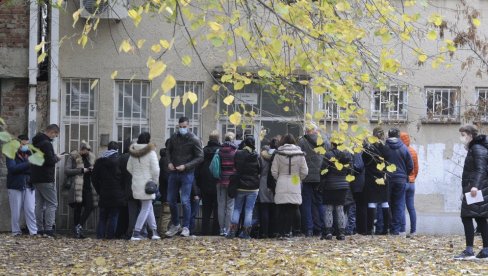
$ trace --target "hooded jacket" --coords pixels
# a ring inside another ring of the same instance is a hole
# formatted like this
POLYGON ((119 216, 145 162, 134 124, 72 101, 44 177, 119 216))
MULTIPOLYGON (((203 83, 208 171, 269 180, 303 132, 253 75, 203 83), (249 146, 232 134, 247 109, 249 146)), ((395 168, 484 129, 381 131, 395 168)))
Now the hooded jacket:
POLYGON ((52 141, 46 134, 42 133, 38 133, 32 140, 32 145, 40 150, 44 153, 44 162, 42 166, 31 164, 31 181, 33 184, 42 183, 55 183, 55 165, 59 160, 57 156, 54 152, 52 141))
POLYGON ((146 184, 149 180, 158 181, 160 170, 157 157, 155 150, 155 145, 151 144, 134 144, 130 146, 129 152, 130 156, 127 165, 127 170, 132 176, 132 186, 131 184, 134 199, 143 200, 151 200, 155 199, 155 194, 145 194, 145 188, 146 184))
POLYGON ((299 146, 291 144, 285 144, 276 150, 271 169, 271 173, 276 180, 275 196, 274 198, 275 204, 294 204, 299 205, 302 203, 301 188, 301 182, 305 179, 308 174, 308 168, 304 153, 299 146))
POLYGON ((204 161, 198 166, 198 170, 196 172, 196 182, 198 187, 202 193, 209 194, 216 194, 217 190, 216 189, 216 185, 219 179, 214 178, 210 171, 209 167, 212 160, 216 151, 221 148, 220 142, 209 140, 207 146, 203 148, 204 157, 204 161))
POLYGON ((245 191, 258 191, 260 184, 260 180, 259 176, 260 172, 260 166, 257 153, 249 147, 246 147, 242 150, 238 150, 235 155, 234 159, 236 171, 239 177, 239 183, 237 189, 245 191))
POLYGON ((100 197, 99 206, 105 208, 111 208, 120 207, 125 205, 126 199, 124 183, 121 179, 122 174, 120 166, 120 156, 117 152, 112 154, 98 159, 95 163, 92 175, 92 181, 95 189, 100 197))
POLYGON ((346 179, 347 175, 352 174, 353 164, 353 155, 346 151, 341 151, 336 148, 328 150, 323 160, 322 166, 321 170, 328 170, 321 176, 321 185, 323 190, 335 190, 350 189, 350 183, 346 179), (342 169, 338 169, 334 160, 334 159, 343 165, 342 169))
POLYGON ((274 201, 274 197, 272 192, 268 187, 268 177, 270 173, 271 163, 272 158, 275 151, 274 149, 269 149, 267 150, 263 150, 260 155, 261 163, 260 185, 259 188, 259 202, 262 203, 273 203, 274 201))
POLYGON ((185 166, 185 171, 190 172, 194 172, 195 168, 203 161, 203 152, 201 142, 199 138, 189 131, 187 134, 183 135, 179 133, 174 133, 171 137, 167 147, 166 156, 168 164, 172 163, 176 167, 183 165, 185 166))
POLYGON ((307 176, 302 182, 307 182, 316 183, 320 182, 320 170, 322 163, 323 158, 320 154, 315 151, 315 148, 322 146, 325 147, 325 144, 317 145, 317 141, 318 135, 316 134, 307 134, 300 138, 298 142, 298 146, 302 149, 305 154, 305 158, 309 172, 307 176))
POLYGON ((396 138, 389 138, 386 140, 385 153, 385 160, 387 163, 387 165, 392 164, 396 165, 396 171, 387 173, 387 179, 394 182, 399 181, 403 182, 408 183, 409 178, 408 177, 413 170, 413 163, 412 158, 407 148, 400 139, 396 138))
POLYGON ((409 182, 411 183, 415 183, 416 178, 418 174, 419 168, 418 159, 418 155, 414 148, 410 146, 410 138, 409 134, 405 132, 400 132, 400 137, 402 141, 407 147, 410 154, 412 158, 413 164, 413 169, 409 176, 409 182))
POLYGON ((28 158, 31 154, 30 150, 24 153, 19 150, 16 154, 14 159, 9 159, 11 158, 6 157, 6 164, 8 172, 7 177, 7 189, 24 190, 31 186, 30 181, 30 167, 29 163, 28 158))
POLYGON ((487 171, 488 167, 488 141, 486 135, 475 136, 468 146, 468 151, 463 168, 462 179, 462 187, 463 197, 461 209, 461 217, 488 218, 488 175, 487 171), (484 198, 483 202, 476 203, 469 205, 467 205, 465 193, 470 192, 472 187, 475 187, 482 192, 484 198))
POLYGON ((221 162, 221 177, 217 184, 225 187, 229 186, 230 181, 230 177, 236 173, 235 163, 234 159, 237 151, 237 146, 231 142, 228 141, 223 144, 221 150, 220 148, 219 154, 221 162))
MULTIPOLYGON (((70 203, 83 203, 83 189, 90 189, 92 193, 93 203, 93 207, 96 207, 98 202, 98 196, 95 190, 92 187, 91 174, 89 171, 86 175, 84 172, 85 164, 84 159, 76 150, 71 152, 65 163, 64 172, 67 179, 64 181, 71 182, 69 191, 70 197, 70 203)), ((87 159, 90 168, 95 164, 95 156, 93 153, 89 152, 87 159)))

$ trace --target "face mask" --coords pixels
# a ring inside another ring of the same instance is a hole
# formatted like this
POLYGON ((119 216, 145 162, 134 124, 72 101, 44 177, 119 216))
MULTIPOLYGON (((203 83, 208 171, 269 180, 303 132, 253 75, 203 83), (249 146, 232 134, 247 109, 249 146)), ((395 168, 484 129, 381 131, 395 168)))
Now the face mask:
POLYGON ((461 143, 462 143, 466 146, 470 143, 472 139, 468 136, 461 136, 460 139, 461 143))
POLYGON ((23 152, 27 152, 29 150, 28 145, 22 145, 20 149, 22 153, 23 152))
POLYGON ((188 129, 186 128, 179 128, 179 133, 182 135, 184 135, 188 133, 188 129))

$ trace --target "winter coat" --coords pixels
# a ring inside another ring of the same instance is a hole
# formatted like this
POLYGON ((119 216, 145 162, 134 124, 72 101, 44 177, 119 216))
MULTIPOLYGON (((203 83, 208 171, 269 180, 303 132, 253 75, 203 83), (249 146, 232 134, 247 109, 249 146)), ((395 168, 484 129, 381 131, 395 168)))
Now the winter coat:
POLYGON ((204 154, 204 161, 199 165, 197 171, 196 169, 195 177, 198 188, 201 190, 201 193, 208 194, 217 194, 216 185, 219 179, 214 178, 210 171, 209 167, 211 163, 215 153, 219 148, 219 152, 221 147, 219 142, 210 140, 203 150, 204 154))
POLYGON ((362 153, 358 153, 353 155, 353 165, 355 180, 351 182, 350 187, 351 185, 351 191, 354 193, 358 193, 363 192, 365 183, 365 166, 362 157, 362 153))
POLYGON ((59 160, 57 156, 54 152, 52 141, 46 134, 42 133, 38 133, 32 140, 33 146, 37 148, 44 153, 44 162, 42 166, 31 164, 31 181, 33 184, 42 183, 55 183, 55 165, 59 160))
POLYGON ((227 188, 230 182, 230 177, 236 173, 234 158, 237 151, 237 146, 230 142, 224 142, 221 149, 219 150, 219 154, 221 162, 221 179, 216 183, 227 188))
POLYGON ((396 138, 388 138, 386 142, 385 153, 385 160, 387 163, 387 165, 392 164, 396 165, 396 171, 387 174, 387 180, 395 182, 400 181, 408 183, 410 173, 413 171, 413 161, 407 147, 403 143, 400 139, 396 138))
POLYGON ((347 175, 352 174, 353 158, 349 152, 345 151, 341 151, 335 148, 328 151, 324 156, 321 171, 328 170, 321 176, 321 189, 326 191, 329 190, 337 190, 350 189, 350 183, 346 179, 347 175), (344 166, 340 171, 335 165, 335 161, 331 161, 331 159, 335 159, 344 166))
POLYGON ((402 141, 407 147, 410 154, 412 158, 413 164, 413 169, 409 176, 409 182, 414 184, 419 171, 418 156, 418 155, 414 148, 410 146, 410 138, 409 134, 405 132, 400 132, 400 137, 402 141))
POLYGON ((133 196, 132 187, 132 176, 127 170, 127 166, 130 155, 129 153, 125 153, 119 157, 119 167, 121 174, 121 184, 124 188, 125 196, 124 198, 128 201, 129 200, 134 200, 133 196))
POLYGON ((169 171, 166 154, 167 150, 166 148, 162 148, 161 150, 160 148, 160 156, 159 165, 160 169, 159 184, 159 191, 161 195, 161 201, 163 202, 167 202, 167 196, 168 180, 170 171, 169 171))
POLYGON ((145 188, 146 184, 149 180, 158 181, 160 170, 154 144, 132 144, 129 150, 130 156, 127 165, 127 170, 132 176, 132 190, 134 199, 143 200, 155 200, 155 194, 145 194, 145 188))
POLYGON ((259 189, 260 181, 259 175, 260 173, 260 166, 257 153, 248 147, 246 147, 242 150, 238 150, 235 155, 234 160, 235 164, 236 172, 239 177, 239 183, 237 187, 238 190, 251 191, 256 191, 259 189))
POLYGON ((270 150, 266 150, 262 151, 260 156, 261 162, 261 168, 260 181, 259 192, 258 199, 259 197, 259 202, 264 203, 273 203, 274 201, 274 197, 272 192, 268 187, 268 176, 270 172, 271 166, 271 161, 273 153, 276 150, 271 149, 270 150))
POLYGON ((465 161, 462 176, 462 187, 463 197, 461 209, 461 217, 488 218, 488 175, 487 171, 488 167, 488 141, 486 135, 475 136, 468 146, 468 152, 465 161), (482 192, 484 198, 483 202, 476 203, 469 205, 467 205, 465 193, 470 192, 472 187, 475 187, 482 192))
POLYGON ((28 158, 31 154, 30 150, 24 153, 19 150, 16 154, 14 159, 9 159, 11 158, 6 157, 6 164, 8 172, 7 177, 7 189, 11 189, 18 190, 22 191, 31 186, 30 179, 30 166, 28 158))
POLYGON ((84 173, 84 168, 93 167, 96 158, 93 153, 89 152, 87 159, 89 165, 85 166, 84 158, 76 151, 71 152, 67 159, 65 164, 64 171, 66 177, 65 181, 70 182, 69 199, 71 203, 83 203, 83 189, 91 189, 94 207, 96 207, 98 202, 98 196, 95 190, 92 186, 91 176, 91 172, 84 173))
POLYGON ((120 158, 118 153, 115 153, 110 156, 99 158, 95 163, 92 175, 92 181, 95 189, 100 197, 99 206, 105 208, 112 208, 121 207, 126 204, 126 200, 124 183, 121 179, 120 158))
POLYGON ((363 161, 365 166, 365 182, 364 191, 366 199, 368 203, 373 203, 388 202, 388 183, 380 184, 376 183, 379 178, 385 181, 385 169, 381 170, 378 170, 377 165, 383 163, 385 147, 381 142, 378 142, 374 144, 369 144, 365 145, 364 150, 362 154, 363 161))
POLYGON ((309 172, 307 176, 302 182, 309 182, 316 183, 320 182, 321 171, 321 167, 323 158, 323 156, 315 151, 315 147, 316 148, 321 146, 326 147, 322 144, 317 146, 317 140, 318 136, 317 134, 305 135, 298 140, 298 145, 302 150, 305 154, 306 161, 309 172))
POLYGON ((276 181, 275 195, 274 200, 276 204, 294 204, 299 205, 302 203, 301 188, 301 183, 306 177, 308 173, 308 168, 304 153, 298 145, 286 144, 280 147, 279 147, 275 154, 271 169, 271 172, 276 181))
POLYGON ((167 151, 167 160, 168 164, 172 163, 175 168, 181 165, 185 165, 185 171, 193 172, 198 165, 203 161, 203 152, 201 142, 199 138, 192 133, 190 132, 182 136, 179 132, 172 135, 168 144, 167 151))

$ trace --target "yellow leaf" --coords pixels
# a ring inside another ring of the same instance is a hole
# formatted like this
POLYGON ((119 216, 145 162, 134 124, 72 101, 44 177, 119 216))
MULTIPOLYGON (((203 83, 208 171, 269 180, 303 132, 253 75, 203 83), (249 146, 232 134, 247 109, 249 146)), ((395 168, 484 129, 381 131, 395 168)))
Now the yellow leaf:
POLYGON ((45 41, 42 41, 42 42, 35 46, 35 52, 39 52, 43 47, 45 45, 45 41))
POLYGON ((370 75, 366 73, 364 74, 362 74, 361 77, 361 81, 365 82, 369 82, 370 80, 370 75))
POLYGON ((290 110, 289 106, 285 106, 283 109, 285 112, 289 112, 290 110))
POLYGON ((97 257, 95 260, 95 264, 98 266, 105 266, 106 264, 106 262, 105 258, 101 257, 97 257))
POLYGON ((227 105, 231 105, 234 101, 234 97, 233 95, 229 95, 222 101, 227 105))
POLYGON ((295 174, 296 175, 292 175, 291 182, 293 185, 299 185, 300 183, 300 178, 299 176, 295 174))
POLYGON ((307 80, 300 80, 299 83, 303 85, 308 85, 309 83, 309 81, 307 80))
POLYGON ((209 99, 206 99, 204 103, 201 108, 204 109, 208 106, 209 102, 209 99))
POLYGON ((314 119, 318 121, 324 118, 325 114, 326 113, 322 111, 318 111, 314 113, 314 119))
POLYGON ((379 139, 375 136, 369 136, 368 138, 368 142, 372 144, 379 142, 379 139))
POLYGON ((173 101, 172 108, 172 109, 176 109, 180 103, 181 99, 180 100, 180 96, 176 96, 173 101))
POLYGON ((82 34, 80 38, 79 38, 77 42, 80 45, 82 45, 83 49, 87 43, 88 39, 87 35, 86 34, 82 34))
POLYGON ((117 77, 118 73, 118 71, 116 70, 114 71, 113 71, 111 75, 111 79, 115 79, 117 77))
POLYGON ((338 11, 342 12, 350 10, 351 7, 349 3, 344 1, 342 1, 338 3, 335 6, 335 7, 338 11))
POLYGON ((477 27, 479 27, 481 23, 479 19, 477 18, 473 18, 472 21, 473 25, 477 27))
MULTIPOLYGON (((165 65, 162 61, 158 61, 151 64, 148 77, 149 80, 153 80, 155 78, 159 76, 164 72, 166 68, 166 63, 165 65)), ((164 92, 166 92, 165 90, 164 92)))
POLYGON ((146 65, 148 68, 152 68, 150 67, 156 62, 155 59, 153 59, 150 55, 147 61, 146 65))
POLYGON ((132 50, 132 47, 128 40, 124 40, 121 44, 119 48, 119 52, 122 51, 124 51, 126 53, 132 50))
POLYGON ((167 75, 163 82, 162 81, 161 87, 164 93, 165 93, 171 90, 176 85, 176 81, 172 75, 167 75))
POLYGON ((341 171, 344 167, 345 166, 341 163, 337 161, 333 163, 336 165, 334 166, 338 169, 337 170, 341 171))
POLYGON ((182 57, 182 61, 183 65, 187 66, 191 64, 192 60, 192 58, 190 56, 186 55, 182 57))
POLYGON ((94 89, 97 85, 99 80, 97 79, 95 79, 92 83, 90 87, 91 90, 95 90, 94 89))
POLYGON ((170 47, 170 43, 166 40, 160 40, 160 44, 163 48, 168 49, 170 47))
POLYGON ((155 44, 151 46, 151 50, 156 53, 159 53, 161 50, 161 45, 159 44, 155 44))
POLYGON ((131 9, 128 11, 128 15, 133 21, 135 26, 137 27, 141 21, 142 19, 142 15, 141 17, 142 11, 141 13, 133 9, 131 9))
POLYGON ((437 38, 437 32, 434 30, 430 30, 427 35, 427 38, 430 40, 436 40, 437 38))
POLYGON ((421 62, 425 62, 427 59, 427 55, 423 54, 422 54, 418 56, 418 60, 421 62))
POLYGON ((355 180, 355 176, 353 175, 348 175, 347 174, 346 179, 347 182, 351 182, 355 180))
POLYGON ((171 97, 164 94, 160 97, 161 103, 162 101, 163 106, 168 107, 171 103, 171 97))
POLYGON ((195 104, 197 102, 198 98, 197 94, 191 91, 189 91, 188 94, 188 98, 191 103, 191 104, 195 104))
POLYGON ((208 24, 211 29, 216 32, 217 32, 223 29, 222 25, 216 22, 209 22, 208 24))
POLYGON ((212 87, 212 89, 215 93, 216 92, 220 90, 220 86, 216 84, 215 83, 212 87))
POLYGON ((385 167, 385 163, 380 163, 379 164, 378 163, 376 167, 379 171, 383 171, 385 167))
POLYGON ((314 148, 314 151, 319 154, 322 155, 324 155, 326 152, 325 148, 322 146, 314 148))
POLYGON ((184 93, 182 99, 183 106, 185 106, 188 100, 188 93, 184 93))
POLYGON ((79 9, 73 13, 72 18, 73 16, 73 22, 74 20, 72 27, 74 28, 76 24, 80 17, 81 12, 83 9, 81 8, 79 9))
POLYGON ((321 170, 321 175, 324 175, 328 173, 328 169, 323 169, 325 170, 321 170))
POLYGON ((137 41, 137 46, 138 48, 142 48, 144 44, 146 41, 145 39, 141 39, 137 41))
POLYGON ((388 172, 392 173, 396 171, 397 169, 396 165, 395 164, 391 164, 386 167, 386 168, 388 172))
POLYGON ((43 62, 45 59, 47 55, 47 54, 48 53, 44 52, 40 54, 37 60, 37 62, 38 64, 43 62))
POLYGON ((241 114, 238 112, 234 112, 233 114, 229 116, 229 121, 234 125, 239 125, 241 122, 241 114))
POLYGON ((244 83, 242 82, 235 82, 234 85, 234 90, 240 90, 244 87, 244 83))
POLYGON ((383 178, 379 178, 375 180, 376 184, 381 185, 385 185, 385 179, 383 178))
POLYGON ((323 144, 324 140, 323 142, 323 138, 322 135, 318 134, 317 136, 316 145, 320 145, 319 146, 323 144))

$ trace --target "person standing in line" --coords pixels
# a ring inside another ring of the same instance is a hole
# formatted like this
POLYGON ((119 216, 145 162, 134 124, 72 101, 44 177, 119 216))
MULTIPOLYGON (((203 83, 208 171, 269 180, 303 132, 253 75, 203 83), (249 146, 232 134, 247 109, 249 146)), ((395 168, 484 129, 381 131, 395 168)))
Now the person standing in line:
POLYGON ((61 160, 61 156, 55 154, 52 142, 54 138, 58 137, 60 131, 59 126, 55 124, 50 124, 43 133, 38 133, 32 140, 33 146, 39 149, 44 155, 44 163, 40 166, 31 163, 31 181, 36 191, 36 201, 35 210, 38 233, 46 237, 54 238, 55 235, 53 227, 55 224, 55 217, 58 204, 56 184, 55 183, 55 164, 61 160))
POLYGON ((127 165, 127 170, 132 176, 132 189, 134 199, 141 200, 141 208, 136 222, 131 240, 140 240, 145 238, 140 234, 146 221, 152 232, 152 240, 159 240, 160 238, 157 232, 157 229, 152 202, 155 198, 155 194, 147 194, 145 190, 146 185, 149 181, 158 182, 160 170, 154 144, 150 143, 151 135, 147 132, 143 132, 139 136, 136 144, 131 145, 129 150, 130 156, 127 165))
POLYGON ((364 191, 365 181, 365 167, 362 156, 362 153, 356 153, 353 157, 353 164, 355 180, 351 182, 351 189, 354 200, 355 210, 355 232, 361 235, 367 235, 367 213, 368 205, 366 194, 364 191))
POLYGON ((323 158, 315 149, 325 145, 322 143, 318 144, 317 142, 319 133, 318 132, 318 128, 315 124, 310 122, 305 125, 305 135, 298 140, 298 145, 305 153, 305 158, 309 171, 307 177, 303 180, 302 195, 303 202, 300 206, 301 215, 305 236, 309 237, 313 236, 313 215, 312 208, 315 201, 319 212, 319 216, 323 217, 324 211, 320 196, 317 196, 317 188, 320 183, 320 170, 323 158), (317 201, 313 199, 317 197, 317 201))
POLYGON ((290 233, 293 227, 294 221, 299 220, 300 212, 299 207, 302 202, 302 193, 301 189, 302 181, 306 178, 309 171, 305 157, 305 153, 296 144, 296 140, 292 134, 285 134, 280 142, 281 146, 277 149, 272 163, 271 172, 276 181, 276 185, 274 201, 276 205, 277 213, 277 217, 279 225, 279 233, 281 239, 286 239, 291 237, 290 233))
POLYGON ((22 233, 20 226, 21 210, 24 210, 25 221, 30 235, 33 236, 37 235, 37 229, 35 213, 35 190, 30 181, 30 167, 28 158, 32 154, 29 148, 29 138, 25 135, 19 135, 20 146, 15 155, 14 160, 6 157, 7 175, 7 185, 11 217, 11 230, 13 236, 20 236, 22 233))
POLYGON ((487 223, 488 213, 488 141, 487 136, 478 134, 478 129, 473 125, 464 125, 459 130, 461 136, 460 138, 466 149, 467 153, 464 164, 462 176, 462 195, 461 218, 464 228, 466 243, 466 248, 462 253, 454 257, 456 260, 469 259, 479 259, 488 260, 488 225, 487 223), (483 248, 475 257, 474 248, 474 237, 475 231, 474 229, 473 220, 475 220, 480 231, 483 243, 483 248), (481 192, 483 196, 483 201, 477 203, 467 204, 467 196, 475 197, 481 192))
POLYGON ((269 188, 268 183, 270 180, 270 175, 272 178, 271 169, 271 165, 274 158, 274 154, 278 146, 279 141, 274 137, 270 142, 269 146, 264 146, 262 150, 260 155, 261 161, 261 166, 260 184, 258 198, 259 221, 260 229, 259 238, 265 239, 271 237, 276 229, 274 229, 273 224, 276 222, 274 214, 275 214, 275 208, 273 191, 269 188))
POLYGON ((107 149, 95 163, 92 176, 93 185, 100 197, 99 206, 99 219, 97 229, 97 239, 111 239, 115 238, 120 211, 121 207, 125 205, 125 188, 121 180, 120 159, 119 161, 120 156, 118 152, 119 148, 119 143, 112 141, 108 143, 107 149))
POLYGON ((80 239, 85 238, 83 231, 83 227, 88 219, 93 210, 98 206, 98 196, 92 185, 92 171, 96 157, 91 151, 90 145, 86 141, 81 141, 79 151, 75 150, 71 152, 66 162, 64 170, 67 184, 66 187, 70 187, 70 201, 69 205, 74 209, 74 232, 75 238, 80 239))
POLYGON ((168 230, 171 224, 171 214, 169 204, 167 200, 168 183, 169 171, 167 160, 167 150, 169 139, 165 140, 165 147, 160 149, 160 156, 159 165, 160 169, 159 186, 159 191, 161 195, 161 199, 162 207, 161 216, 159 224, 162 232, 164 232, 168 230))
POLYGON ((413 162, 413 169, 409 176, 409 180, 406 187, 406 207, 409 214, 410 222, 410 233, 406 236, 410 237, 416 235, 416 212, 414 203, 415 187, 415 181, 417 177, 419 170, 418 155, 415 149, 410 146, 410 138, 409 134, 405 132, 401 132, 400 137, 403 142, 407 147, 412 158, 413 162))

